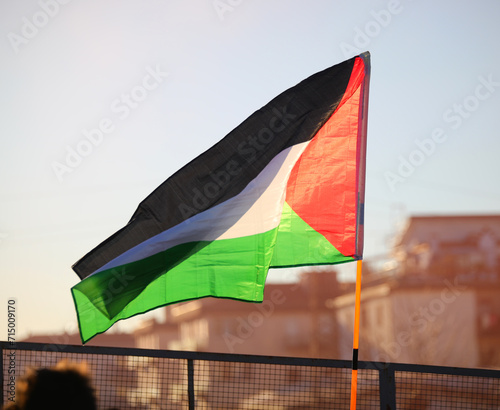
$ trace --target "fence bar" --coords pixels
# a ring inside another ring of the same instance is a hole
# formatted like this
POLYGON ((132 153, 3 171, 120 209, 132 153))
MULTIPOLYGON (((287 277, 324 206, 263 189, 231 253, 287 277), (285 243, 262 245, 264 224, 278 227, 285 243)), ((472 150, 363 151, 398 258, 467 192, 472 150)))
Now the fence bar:
MULTIPOLYGON (((109 347, 55 344, 29 342, 16 342, 16 349, 31 351, 43 351, 69 353, 129 356, 186 359, 212 361, 251 363, 304 366, 336 368, 343 368, 350 369, 352 364, 351 360, 323 359, 279 356, 272 356, 241 354, 203 352, 148 349, 136 348, 109 347)), ((7 350, 9 347, 10 343, 5 341, 0 341, 0 345, 7 350)))
POLYGON ((188 396, 189 410, 194 410, 195 408, 195 403, 194 382, 194 366, 193 359, 187 359, 187 363, 188 391, 188 396))
POLYGON ((396 396, 395 373, 394 368, 389 365, 379 370, 379 382, 380 404, 380 410, 396 410, 396 396))

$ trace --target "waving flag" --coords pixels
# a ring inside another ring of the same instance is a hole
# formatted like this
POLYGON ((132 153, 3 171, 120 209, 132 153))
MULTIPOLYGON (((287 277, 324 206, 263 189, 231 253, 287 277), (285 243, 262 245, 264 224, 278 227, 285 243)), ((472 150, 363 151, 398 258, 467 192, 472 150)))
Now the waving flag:
POLYGON ((73 268, 82 280, 72 290, 83 343, 105 331, 117 321, 172 303, 209 296, 255 302, 262 302, 264 285, 269 268, 341 263, 360 259, 362 255, 365 147, 369 70, 369 53, 363 54, 315 74, 279 95, 252 115, 215 145, 167 179, 141 203, 128 224, 77 262, 73 268))

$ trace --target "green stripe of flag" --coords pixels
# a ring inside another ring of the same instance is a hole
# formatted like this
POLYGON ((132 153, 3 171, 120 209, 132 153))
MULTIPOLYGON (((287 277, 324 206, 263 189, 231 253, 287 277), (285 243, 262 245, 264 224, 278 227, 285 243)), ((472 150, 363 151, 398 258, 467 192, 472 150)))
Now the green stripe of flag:
POLYGON ((139 261, 97 273, 80 282, 71 289, 77 310, 82 339, 84 343, 97 334, 105 331, 119 320, 128 318, 171 303, 209 296, 237 299, 252 302, 262 302, 264 286, 271 259, 277 234, 277 228, 261 234, 231 239, 182 244, 139 261), (172 260, 179 262, 172 267, 172 260))

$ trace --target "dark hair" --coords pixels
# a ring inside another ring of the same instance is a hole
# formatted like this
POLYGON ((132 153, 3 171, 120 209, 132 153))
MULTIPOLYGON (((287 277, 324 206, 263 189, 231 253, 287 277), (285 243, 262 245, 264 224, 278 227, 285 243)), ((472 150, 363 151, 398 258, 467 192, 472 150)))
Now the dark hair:
POLYGON ((18 382, 16 398, 16 408, 23 410, 93 410, 97 410, 95 395, 89 379, 84 371, 76 365, 72 365, 64 362, 51 369, 43 368, 35 370, 31 370, 18 382))

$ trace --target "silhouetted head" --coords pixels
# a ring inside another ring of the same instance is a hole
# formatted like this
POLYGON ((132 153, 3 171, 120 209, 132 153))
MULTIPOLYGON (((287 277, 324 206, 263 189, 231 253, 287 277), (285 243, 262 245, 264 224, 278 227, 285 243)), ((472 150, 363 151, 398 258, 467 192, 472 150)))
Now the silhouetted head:
POLYGON ((16 408, 23 410, 93 410, 97 410, 95 395, 84 365, 76 365, 65 362, 61 362, 54 368, 42 368, 28 371, 26 375, 18 381, 16 392, 16 408))

